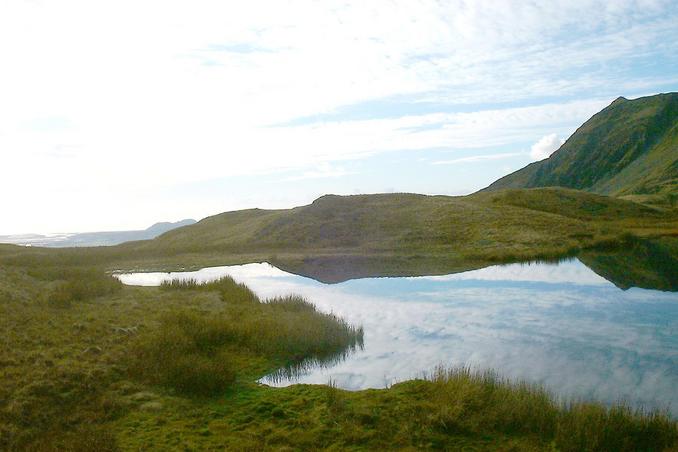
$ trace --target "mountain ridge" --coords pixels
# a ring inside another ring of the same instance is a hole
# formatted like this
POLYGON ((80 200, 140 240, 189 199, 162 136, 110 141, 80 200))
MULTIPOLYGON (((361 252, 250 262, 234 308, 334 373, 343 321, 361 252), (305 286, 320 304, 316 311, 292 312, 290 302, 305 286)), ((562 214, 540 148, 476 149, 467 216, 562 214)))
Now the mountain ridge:
POLYGON ((620 97, 580 126, 565 143, 548 158, 531 164, 496 181, 481 191, 491 191, 508 188, 566 187, 611 196, 634 196, 662 198, 674 196, 678 191, 678 93, 663 93, 631 100, 620 97))
POLYGON ((0 243, 13 244, 27 246, 58 247, 114 246, 129 241, 146 240, 153 239, 167 232, 177 228, 195 224, 197 220, 191 219, 186 219, 175 222, 158 222, 143 230, 111 231, 90 232, 70 234, 66 233, 62 234, 47 235, 37 234, 28 234, 6 235, 0 236, 0 243))

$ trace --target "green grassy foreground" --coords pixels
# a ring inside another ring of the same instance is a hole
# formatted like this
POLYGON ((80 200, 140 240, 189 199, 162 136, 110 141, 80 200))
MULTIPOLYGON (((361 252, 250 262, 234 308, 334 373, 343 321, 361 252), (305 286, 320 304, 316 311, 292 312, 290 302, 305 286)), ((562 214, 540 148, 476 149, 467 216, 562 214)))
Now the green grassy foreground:
POLYGON ((623 407, 606 408, 594 403, 562 406, 540 388, 506 382, 488 374, 474 374, 464 370, 439 371, 426 380, 409 381, 387 389, 351 393, 327 386, 298 386, 276 389, 255 384, 258 378, 282 368, 291 373, 305 362, 333 360, 362 342, 362 329, 318 312, 308 302, 292 296, 263 303, 248 289, 229 280, 201 286, 190 282, 157 288, 125 287, 104 272, 124 268, 160 269, 232 264, 267 260, 282 268, 330 282, 357 276, 439 274, 525 259, 546 259, 575 253, 600 273, 618 280, 621 287, 644 281, 667 290, 677 287, 674 271, 678 249, 678 215, 674 210, 653 208, 622 200, 570 190, 538 189, 491 192, 464 197, 425 196, 404 194, 321 198, 309 206, 277 211, 253 210, 220 214, 150 241, 87 249, 39 249, 0 245, 0 450, 296 450, 319 449, 618 450, 675 450, 678 435, 675 422, 662 413, 634 413, 623 407), (609 250, 625 250, 621 257, 609 250))
POLYGON ((334 317, 319 313, 305 301, 292 296, 263 303, 247 288, 227 279, 208 285, 176 284, 158 288, 124 287, 99 270, 44 266, 36 267, 0 266, 0 450, 61 450, 345 450, 442 449, 455 450, 677 450, 678 424, 663 413, 636 413, 622 406, 607 408, 595 403, 574 403, 563 407, 539 387, 504 381, 489 373, 476 373, 463 369, 438 369, 427 378, 401 383, 388 389, 347 392, 330 386, 300 385, 278 389, 255 384, 258 378, 279 368, 308 359, 324 360, 360 343, 363 331, 334 317))

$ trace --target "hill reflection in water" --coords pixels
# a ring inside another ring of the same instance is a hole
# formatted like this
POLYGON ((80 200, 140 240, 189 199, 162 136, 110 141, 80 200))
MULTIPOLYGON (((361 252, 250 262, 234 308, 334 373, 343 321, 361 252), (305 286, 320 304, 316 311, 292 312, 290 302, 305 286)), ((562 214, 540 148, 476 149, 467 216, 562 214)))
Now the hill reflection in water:
POLYGON ((347 389, 376 388, 419 376, 441 363, 448 365, 468 365, 478 369, 492 368, 506 377, 542 383, 558 394, 569 397, 592 398, 610 402, 623 399, 636 406, 678 408, 678 294, 637 288, 623 290, 610 283, 577 260, 553 264, 510 264, 450 275, 394 278, 366 278, 329 285, 308 278, 286 273, 266 263, 206 269, 197 272, 120 275, 124 283, 153 285, 165 278, 194 278, 205 280, 227 274, 248 285, 263 298, 296 292, 313 301, 319 309, 337 314, 353 324, 362 324, 365 330, 364 349, 350 353, 336 363, 306 366, 286 375, 284 371, 263 380, 266 384, 326 383, 330 380, 347 389))

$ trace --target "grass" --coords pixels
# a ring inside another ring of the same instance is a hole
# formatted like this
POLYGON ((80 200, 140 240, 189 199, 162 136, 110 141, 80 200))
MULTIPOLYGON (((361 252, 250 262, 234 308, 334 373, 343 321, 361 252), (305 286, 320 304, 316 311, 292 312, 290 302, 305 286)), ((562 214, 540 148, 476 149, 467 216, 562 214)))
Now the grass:
POLYGON ((586 257, 596 268, 615 276, 609 250, 623 248, 631 277, 646 280, 654 255, 663 259, 655 284, 672 288, 675 277, 671 271, 677 251, 678 219, 675 212, 558 188, 513 193, 484 193, 462 198, 391 195, 321 198, 309 206, 283 211, 254 210, 223 214, 155 240, 102 248, 53 250, 0 245, 0 450, 291 450, 323 449, 616 450, 658 450, 677 447, 676 423, 664 413, 636 413, 623 406, 606 407, 594 402, 562 405, 540 388, 461 370, 439 370, 427 380, 408 381, 384 390, 347 392, 334 387, 301 385, 277 389, 255 384, 258 379, 277 370, 283 375, 310 364, 334 360, 362 343, 362 331, 333 316, 317 312, 311 303, 295 296, 261 301, 249 288, 226 279, 202 285, 195 281, 168 283, 159 288, 125 287, 105 271, 233 264, 269 260, 285 269, 333 281, 359 276, 450 273, 518 259, 546 259, 603 247, 602 257, 586 257))
MULTIPOLYGON (((675 446, 678 435, 675 422, 664 414, 635 412, 622 406, 607 407, 594 403, 560 404, 547 392, 536 386, 505 381, 488 372, 476 373, 463 369, 445 369, 424 380, 413 380, 397 384, 388 389, 351 392, 339 389, 331 382, 327 385, 300 385, 284 388, 240 386, 226 397, 212 401, 177 400, 167 409, 168 423, 157 426, 153 417, 139 412, 127 419, 130 424, 153 433, 153 444, 158 450, 177 445, 172 442, 178 426, 192 425, 197 431, 191 435, 184 428, 182 447, 263 450, 314 450, 318 449, 341 450, 522 450, 601 451, 668 450, 675 446), (176 415, 180 408, 188 415, 176 415)), ((151 436, 139 442, 139 436, 126 432, 120 436, 123 447, 136 448, 149 444, 151 436)))
POLYGON ((83 274, 80 269, 36 269, 0 266, 0 450, 315 450, 469 449, 479 450, 660 450, 678 445, 677 424, 664 413, 637 413, 621 405, 607 407, 594 402, 562 404, 538 386, 506 381, 490 373, 477 373, 464 369, 438 369, 425 379, 408 381, 382 390, 344 391, 333 385, 299 385, 275 389, 254 383, 258 378, 290 364, 326 358, 343 349, 360 346, 361 331, 332 316, 320 313, 308 302, 295 296, 262 301, 248 289, 227 278, 208 284, 181 283, 159 287, 123 287, 105 294, 95 293, 67 306, 53 306, 46 297, 55 284, 83 274))
POLYGON ((194 225, 169 232, 154 240, 136 242, 110 247, 67 249, 48 249, 0 246, 0 265, 28 267, 94 267, 109 270, 162 270, 193 269, 209 266, 268 261, 283 269, 329 282, 341 281, 351 277, 444 274, 480 268, 492 264, 570 256, 602 247, 623 249, 630 236, 645 239, 678 236, 678 210, 655 208, 624 200, 569 189, 546 188, 479 193, 463 197, 394 194, 321 197, 309 205, 285 210, 249 210, 224 213, 207 218, 194 225))
POLYGON ((440 367, 431 375, 432 389, 432 422, 444 430, 474 432, 478 434, 489 431, 534 435, 552 443, 559 451, 618 451, 663 450, 676 443, 678 428, 667 413, 658 411, 651 412, 635 411, 622 404, 607 408, 599 404, 590 402, 570 402, 563 404, 556 402, 555 397, 539 386, 521 382, 515 383, 501 378, 492 372, 474 372, 467 368, 444 368, 440 367))
POLYGON ((363 343, 363 327, 354 327, 334 315, 318 312, 313 304, 298 296, 288 296, 262 301, 244 285, 237 283, 227 276, 215 282, 200 284, 192 280, 165 283, 161 288, 186 291, 217 291, 224 303, 221 309, 214 311, 208 316, 187 310, 178 310, 162 317, 158 330, 140 336, 132 349, 133 360, 132 373, 153 384, 160 384, 185 394, 212 395, 222 392, 234 382, 237 370, 231 355, 245 352, 252 355, 261 356, 288 369, 303 365, 309 361, 316 363, 332 360, 363 343))
POLYGON ((619 100, 595 115, 585 123, 549 158, 532 164, 493 183, 488 189, 527 187, 565 186, 602 194, 626 197, 668 207, 675 206, 677 189, 675 148, 678 144, 678 123, 676 119, 678 108, 678 93, 670 93, 630 100, 619 100))
POLYGON ((56 283, 47 296, 47 302, 55 306, 67 307, 74 302, 79 302, 113 294, 121 290, 123 284, 118 280, 110 275, 106 275, 103 271, 94 269, 80 269, 57 277, 56 283))

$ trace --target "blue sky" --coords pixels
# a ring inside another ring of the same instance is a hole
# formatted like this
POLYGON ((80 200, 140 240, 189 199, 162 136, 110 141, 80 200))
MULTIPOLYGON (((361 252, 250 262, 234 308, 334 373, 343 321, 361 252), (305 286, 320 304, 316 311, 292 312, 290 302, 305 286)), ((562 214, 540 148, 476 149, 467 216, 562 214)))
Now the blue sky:
POLYGON ((629 98, 678 90, 678 9, 673 1, 654 0, 517 2, 513 1, 380 1, 366 2, 258 1, 238 2, 6 0, 0 4, 0 157, 2 164, 3 219, 0 234, 31 232, 68 232, 143 228, 157 221, 199 218, 224 211, 251 207, 280 208, 304 204, 325 193, 347 194, 399 191, 457 195, 476 191, 499 177, 549 155, 584 121, 620 95, 629 98))

